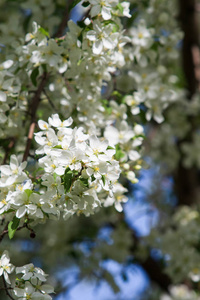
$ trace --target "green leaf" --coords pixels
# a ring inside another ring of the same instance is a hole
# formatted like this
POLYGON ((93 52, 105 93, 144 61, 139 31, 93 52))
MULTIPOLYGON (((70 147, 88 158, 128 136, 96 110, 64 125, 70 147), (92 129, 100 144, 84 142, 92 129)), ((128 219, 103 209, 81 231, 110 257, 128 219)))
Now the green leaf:
POLYGON ((41 27, 37 30, 40 32, 45 35, 45 36, 50 37, 49 32, 43 28, 41 27))
POLYGON ((55 173, 53 173, 54 180, 55 182, 58 175, 55 173))
POLYGON ((37 86, 37 77, 39 74, 39 67, 36 67, 32 72, 30 78, 31 76, 31 80, 34 86, 37 86))
POLYGON ((102 175, 101 178, 103 182, 103 185, 105 185, 106 181, 105 175, 102 175))
POLYGON ((16 231, 18 227, 20 220, 20 219, 15 216, 14 216, 13 220, 9 222, 8 227, 8 235, 11 240, 13 238, 16 231))
POLYGON ((72 185, 72 180, 74 176, 73 171, 69 168, 67 168, 64 175, 63 176, 63 181, 65 193, 70 191, 71 183, 72 185))
POLYGON ((16 211, 14 209, 10 209, 6 211, 4 211, 4 214, 16 211))
POLYGON ((92 182, 95 181, 95 178, 93 174, 91 176, 91 180, 92 182))
POLYGON ((86 1, 81 4, 83 5, 81 6, 86 7, 90 5, 90 2, 88 1, 86 1))
POLYGON ((117 7, 121 13, 122 15, 123 13, 123 9, 124 11, 123 5, 122 7, 121 3, 118 3, 117 7))
POLYGON ((119 145, 116 145, 116 151, 115 156, 116 160, 119 160, 125 156, 125 154, 121 149, 119 145))
POLYGON ((106 150, 113 150, 116 149, 110 146, 108 146, 106 150))
POLYGON ((80 178, 81 183, 86 187, 89 187, 88 178, 80 178))
POLYGON ((117 98, 121 98, 122 96, 122 94, 121 93, 117 91, 113 91, 111 95, 117 97, 117 98))
POLYGON ((30 195, 34 192, 32 190, 28 189, 26 189, 25 192, 27 195, 29 199, 30 195))

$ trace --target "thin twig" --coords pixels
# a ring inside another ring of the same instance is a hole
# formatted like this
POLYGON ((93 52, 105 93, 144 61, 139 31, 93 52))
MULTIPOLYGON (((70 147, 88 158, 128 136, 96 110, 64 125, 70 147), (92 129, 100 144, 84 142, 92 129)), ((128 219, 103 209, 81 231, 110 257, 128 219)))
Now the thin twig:
POLYGON ((3 282, 5 289, 5 291, 7 295, 10 299, 15 300, 10 294, 8 291, 9 287, 8 289, 4 276, 3 277, 3 282))
POLYGON ((43 91, 49 102, 53 109, 57 112, 58 111, 54 104, 47 93, 45 89, 43 91))
POLYGON ((5 154, 2 164, 5 164, 8 158, 10 152, 13 147, 14 147, 15 143, 15 138, 12 138, 11 137, 10 142, 8 146, 9 147, 5 147, 5 154))
POLYGON ((199 48, 199 27, 198 16, 195 8, 197 4, 197 0, 179 0, 180 14, 180 21, 182 29, 184 33, 183 43, 182 50, 182 54, 183 68, 188 87, 189 95, 190 100, 196 92, 198 88, 199 83, 195 73, 195 67, 196 51, 194 56, 192 48, 195 47, 199 48))
MULTIPOLYGON (((18 227, 16 231, 18 231, 24 228, 27 228, 31 233, 31 234, 35 236, 35 233, 33 229, 29 227, 27 223, 24 223, 22 226, 18 227)), ((0 235, 0 244, 6 234, 8 234, 8 226, 9 222, 8 221, 3 231, 0 235)))
MULTIPOLYGON (((36 125, 36 114, 40 101, 41 97, 41 93, 44 92, 44 89, 48 79, 49 75, 48 73, 44 72, 42 76, 42 79, 38 88, 33 97, 31 101, 30 111, 31 117, 31 121, 30 123, 28 136, 25 150, 24 152, 23 161, 26 161, 29 155, 30 150, 33 137, 35 125, 36 125)), ((74 2, 71 0, 67 2, 67 3, 64 14, 59 27, 58 28, 58 29, 53 37, 59 37, 63 35, 63 31, 64 31, 67 25, 67 23, 69 19, 70 13, 69 9, 71 5, 74 2)))
POLYGON ((42 76, 42 79, 38 88, 33 97, 31 101, 30 114, 31 112, 31 121, 29 129, 28 137, 24 154, 23 159, 23 161, 26 161, 28 157, 32 141, 36 122, 36 114, 39 104, 42 92, 49 76, 45 71, 42 76))
POLYGON ((7 222, 6 226, 5 226, 3 231, 0 235, 0 244, 6 234, 8 233, 8 226, 9 222, 7 222))
POLYGON ((62 20, 57 30, 57 32, 52 36, 55 37, 59 38, 63 36, 64 30, 65 30, 67 26, 67 22, 69 21, 70 13, 70 7, 74 1, 72 0, 68 0, 67 3, 63 16, 62 20))

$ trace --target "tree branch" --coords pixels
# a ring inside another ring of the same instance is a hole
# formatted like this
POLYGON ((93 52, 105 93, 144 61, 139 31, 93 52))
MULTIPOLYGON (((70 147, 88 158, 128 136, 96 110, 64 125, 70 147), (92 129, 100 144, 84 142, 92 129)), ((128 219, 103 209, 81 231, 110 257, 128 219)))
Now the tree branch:
POLYGON ((169 287, 172 283, 170 278, 164 273, 162 271, 158 263, 154 259, 149 256, 144 262, 140 262, 141 267, 144 269, 152 281, 156 283, 160 288, 168 293, 169 293, 169 287))
POLYGON ((53 102, 50 98, 45 89, 43 91, 44 93, 47 98, 47 99, 51 106, 54 110, 55 111, 57 112, 58 111, 53 102))
MULTIPOLYGON (((35 233, 33 229, 29 227, 27 223, 24 223, 22 226, 18 227, 16 231, 18 231, 24 228, 27 228, 31 233, 30 232, 30 237, 33 238, 35 237, 35 233)), ((6 234, 8 234, 8 226, 9 222, 8 221, 4 229, 0 235, 0 244, 6 234)))
MULTIPOLYGON (((41 96, 41 94, 44 90, 47 80, 49 76, 45 71, 43 75, 42 74, 42 79, 38 88, 36 92, 31 101, 30 113, 31 115, 31 121, 30 123, 28 137, 25 150, 24 152, 23 161, 26 161, 29 155, 29 153, 31 146, 32 141, 35 127, 36 123, 36 114, 39 104, 41 96)), ((67 25, 68 19, 69 21, 70 11, 70 7, 73 2, 73 0, 69 0, 71 1, 67 1, 67 3, 63 17, 59 26, 54 36, 52 37, 59 37, 63 35, 63 32, 67 25)))
MULTIPOLYGON (((188 100, 192 99, 193 95, 198 91, 200 91, 200 61, 199 40, 198 9, 197 0, 179 0, 180 14, 180 21, 182 29, 184 33, 182 52, 182 63, 188 90, 188 100)), ((181 147, 184 142, 192 143, 192 134, 196 128, 194 122, 194 118, 188 116, 188 122, 191 126, 191 130, 185 138, 177 142, 177 146, 180 154, 181 154, 179 165, 176 170, 174 175, 175 183, 175 191, 180 205, 184 204, 189 205, 198 201, 200 191, 200 187, 198 169, 196 166, 189 168, 191 169, 185 168, 183 162, 184 156, 182 153, 181 147)))
POLYGON ((45 86, 49 75, 45 72, 44 73, 42 76, 42 79, 38 88, 36 92, 31 101, 30 114, 31 112, 31 121, 29 129, 28 137, 24 154, 23 159, 23 161, 26 161, 28 157, 30 149, 35 127, 36 121, 36 112, 38 108, 41 96, 41 94, 45 86))
POLYGON ((67 3, 63 16, 62 20, 58 28, 56 33, 52 36, 54 37, 58 37, 58 38, 63 36, 64 32, 64 30, 65 30, 67 26, 67 22, 69 21, 70 13, 70 7, 74 1, 72 0, 68 0, 67 3))
POLYGON ((5 154, 2 164, 4 165, 6 162, 8 158, 10 152, 13 147, 14 147, 16 140, 14 137, 11 137, 10 140, 10 142, 7 147, 4 148, 5 152, 5 154))
POLYGON ((197 66, 196 61, 197 54, 199 57, 199 38, 198 17, 197 12, 196 7, 197 9, 197 4, 196 0, 179 0, 180 12, 180 21, 184 35, 182 53, 183 67, 185 75, 188 85, 189 94, 189 98, 191 98, 198 88, 200 82, 198 76, 196 76, 195 70, 197 66))
POLYGON ((0 244, 6 234, 8 233, 8 226, 9 222, 7 222, 6 226, 5 226, 3 231, 0 235, 0 244))

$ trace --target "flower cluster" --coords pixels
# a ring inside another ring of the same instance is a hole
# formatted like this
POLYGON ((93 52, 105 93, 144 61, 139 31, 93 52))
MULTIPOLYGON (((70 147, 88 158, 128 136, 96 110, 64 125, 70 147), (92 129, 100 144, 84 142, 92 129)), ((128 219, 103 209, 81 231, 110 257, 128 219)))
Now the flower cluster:
POLYGON ((9 256, 8 251, 5 250, 1 256, 0 263, 0 276, 2 276, 3 274, 5 281, 9 284, 11 284, 8 274, 11 274, 14 270, 14 264, 13 266, 10 262, 10 260, 9 256))
MULTIPOLYGON (((75 213, 82 213, 89 215, 93 213, 97 207, 101 206, 101 202, 97 194, 104 192, 111 197, 115 197, 113 193, 113 186, 119 178, 120 171, 119 164, 113 157, 116 151, 113 147, 109 146, 108 141, 104 139, 100 140, 94 135, 90 136, 84 133, 83 128, 68 128, 72 123, 72 117, 62 122, 57 114, 53 114, 47 122, 40 120, 39 125, 41 131, 35 134, 35 139, 40 146, 35 154, 42 155, 38 162, 44 173, 40 179, 40 183, 46 190, 42 189, 38 193, 32 181, 24 170, 26 166, 26 162, 19 164, 15 155, 11 155, 10 165, 4 165, 0 167, 1 174, 0 185, 2 198, 0 204, 1 214, 9 213, 11 211, 15 211, 17 219, 27 217, 37 220, 41 220, 45 219, 47 215, 53 215, 59 217, 61 212, 63 212, 65 219, 75 213)), ((119 190, 115 192, 119 195, 119 190)), ((125 192, 127 189, 121 190, 125 192)), ((123 201, 123 196, 120 200, 123 201)), ((120 202, 119 196, 118 201, 120 202)))
POLYGON ((14 267, 10 262, 9 252, 6 249, 1 256, 0 261, 0 276, 4 276, 6 288, 7 284, 11 285, 11 282, 7 274, 16 273, 16 279, 15 286, 9 289, 14 295, 15 299, 20 299, 24 300, 29 299, 33 299, 50 300, 53 298, 48 294, 52 294, 54 292, 53 287, 47 284, 43 284, 46 280, 47 274, 45 274, 43 270, 37 267, 32 264, 25 265, 21 267, 14 267), (20 273, 24 274, 19 279, 17 274, 21 274, 20 273))
POLYGON ((45 274, 43 270, 37 267, 36 266, 35 268, 33 264, 29 264, 21 267, 16 267, 16 274, 20 274, 21 273, 23 274, 21 278, 17 278, 16 283, 16 285, 13 291, 14 294, 17 299, 37 299, 46 300, 50 300, 53 298, 48 294, 53 294, 54 290, 52 286, 47 284, 43 284, 46 280, 47 275, 45 274))
POLYGON ((200 256, 198 248, 199 242, 199 227, 200 217, 199 213, 196 209, 185 206, 181 206, 174 215, 172 219, 172 228, 166 228, 161 237, 157 239, 159 233, 157 229, 153 229, 150 235, 147 239, 151 245, 155 249, 161 249, 162 255, 167 261, 165 268, 165 273, 172 278, 174 283, 180 283, 185 278, 193 282, 200 282, 200 263, 199 265, 200 256), (179 249, 183 249, 180 253, 179 249), (170 246, 173 244, 173 247, 170 246))
POLYGON ((161 300, 199 300, 200 298, 200 296, 194 291, 189 289, 186 285, 182 284, 181 285, 177 285, 171 286, 170 291, 170 295, 162 295, 160 299, 161 300))
POLYGON ((38 132, 35 136, 36 141, 40 146, 36 153, 45 155, 39 161, 39 166, 44 168, 45 173, 42 177, 43 183, 47 188, 47 192, 53 201, 57 200, 64 205, 64 215, 67 216, 76 212, 84 213, 87 215, 92 214, 96 207, 101 205, 98 195, 102 190, 113 196, 112 187, 118 178, 120 173, 119 164, 113 157, 115 153, 115 148, 109 147, 108 140, 100 140, 94 135, 90 136, 84 133, 83 128, 79 127, 74 129, 68 128, 72 123, 72 119, 70 118, 62 122, 56 113, 48 119, 48 123, 43 121, 39 121, 39 126, 42 131, 38 132))

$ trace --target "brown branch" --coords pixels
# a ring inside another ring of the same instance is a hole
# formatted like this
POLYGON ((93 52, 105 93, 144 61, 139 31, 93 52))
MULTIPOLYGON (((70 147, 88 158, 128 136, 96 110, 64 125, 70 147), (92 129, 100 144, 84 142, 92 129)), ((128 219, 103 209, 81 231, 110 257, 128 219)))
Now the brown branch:
MULTIPOLYGON (((199 29, 198 18, 199 18, 197 10, 198 6, 196 0, 179 0, 180 14, 180 21, 182 29, 184 33, 183 45, 182 50, 182 63, 186 81, 188 92, 188 100, 192 99, 193 95, 198 91, 200 91, 200 62, 199 39, 199 29)), ((177 144, 178 149, 181 156, 180 160, 179 165, 175 171, 174 177, 175 181, 175 190, 178 200, 179 205, 185 204, 186 205, 190 205, 194 203, 199 200, 200 187, 198 171, 197 165, 188 169, 183 165, 184 156, 181 149, 183 143, 193 143, 192 134, 196 129, 195 121, 193 117, 188 117, 187 121, 191 126, 191 130, 184 139, 178 141, 177 144)))
POLYGON ((183 66, 184 71, 187 83, 188 83, 189 97, 191 98, 194 93, 195 93, 197 89, 199 84, 199 80, 196 76, 195 71, 196 66, 195 65, 196 55, 193 50, 199 48, 199 30, 197 10, 197 4, 196 0, 179 0, 180 12, 180 21, 184 35, 182 52, 183 66))
MULTIPOLYGON (((31 101, 30 112, 31 117, 31 121, 30 123, 28 137, 25 150, 24 152, 23 161, 26 161, 29 155, 30 150, 34 132, 35 127, 36 123, 36 114, 39 104, 41 97, 41 93, 44 92, 44 89, 49 76, 45 71, 42 76, 42 79, 39 86, 34 95, 31 101)), ((67 3, 63 17, 59 27, 58 28, 54 36, 52 37, 59 37, 63 35, 63 32, 67 25, 70 15, 70 7, 73 2, 73 0, 69 0, 71 1, 67 1, 67 3)))
POLYGON ((194 72, 195 78, 197 82, 197 88, 199 92, 200 90, 200 52, 199 47, 198 47, 195 45, 193 45, 191 49, 193 62, 194 64, 194 72))
POLYGON ((4 148, 5 152, 5 154, 2 164, 5 164, 8 158, 9 154, 11 150, 14 146, 16 141, 15 138, 11 137, 10 140, 10 142, 7 147, 4 148))
POLYGON ((43 91, 44 93, 47 98, 47 99, 51 106, 54 110, 55 111, 57 112, 58 111, 53 102, 50 98, 45 89, 43 91))
POLYGON ((68 0, 67 3, 63 16, 62 20, 58 28, 56 33, 52 36, 58 38, 62 37, 67 26, 67 22, 69 21, 70 15, 70 7, 74 1, 72 0, 68 0))
POLYGON ((170 278, 164 273, 162 271, 158 263, 153 258, 149 256, 144 262, 140 262, 141 267, 144 269, 152 281, 156 283, 161 289, 168 293, 169 291, 169 287, 172 283, 170 278))
POLYGON ((7 222, 6 226, 5 226, 3 231, 0 235, 0 244, 6 234, 8 233, 8 226, 9 222, 7 222))
MULTIPOLYGON (((33 238, 35 237, 35 233, 33 229, 29 227, 27 223, 24 223, 24 224, 16 229, 16 231, 18 231, 24 228, 27 228, 31 233, 30 232, 30 237, 33 238)), ((6 234, 8 234, 8 226, 9 222, 8 222, 5 227, 4 229, 0 235, 0 244, 6 234)))
POLYGON ((195 8, 196 13, 200 13, 200 3, 196 3, 195 8))
POLYGON ((32 99, 31 102, 30 112, 31 116, 31 121, 29 129, 28 137, 25 150, 24 152, 23 161, 26 161, 28 157, 32 141, 36 122, 36 112, 38 108, 41 96, 41 94, 46 84, 47 80, 49 76, 45 71, 42 76, 42 79, 39 86, 32 99))

